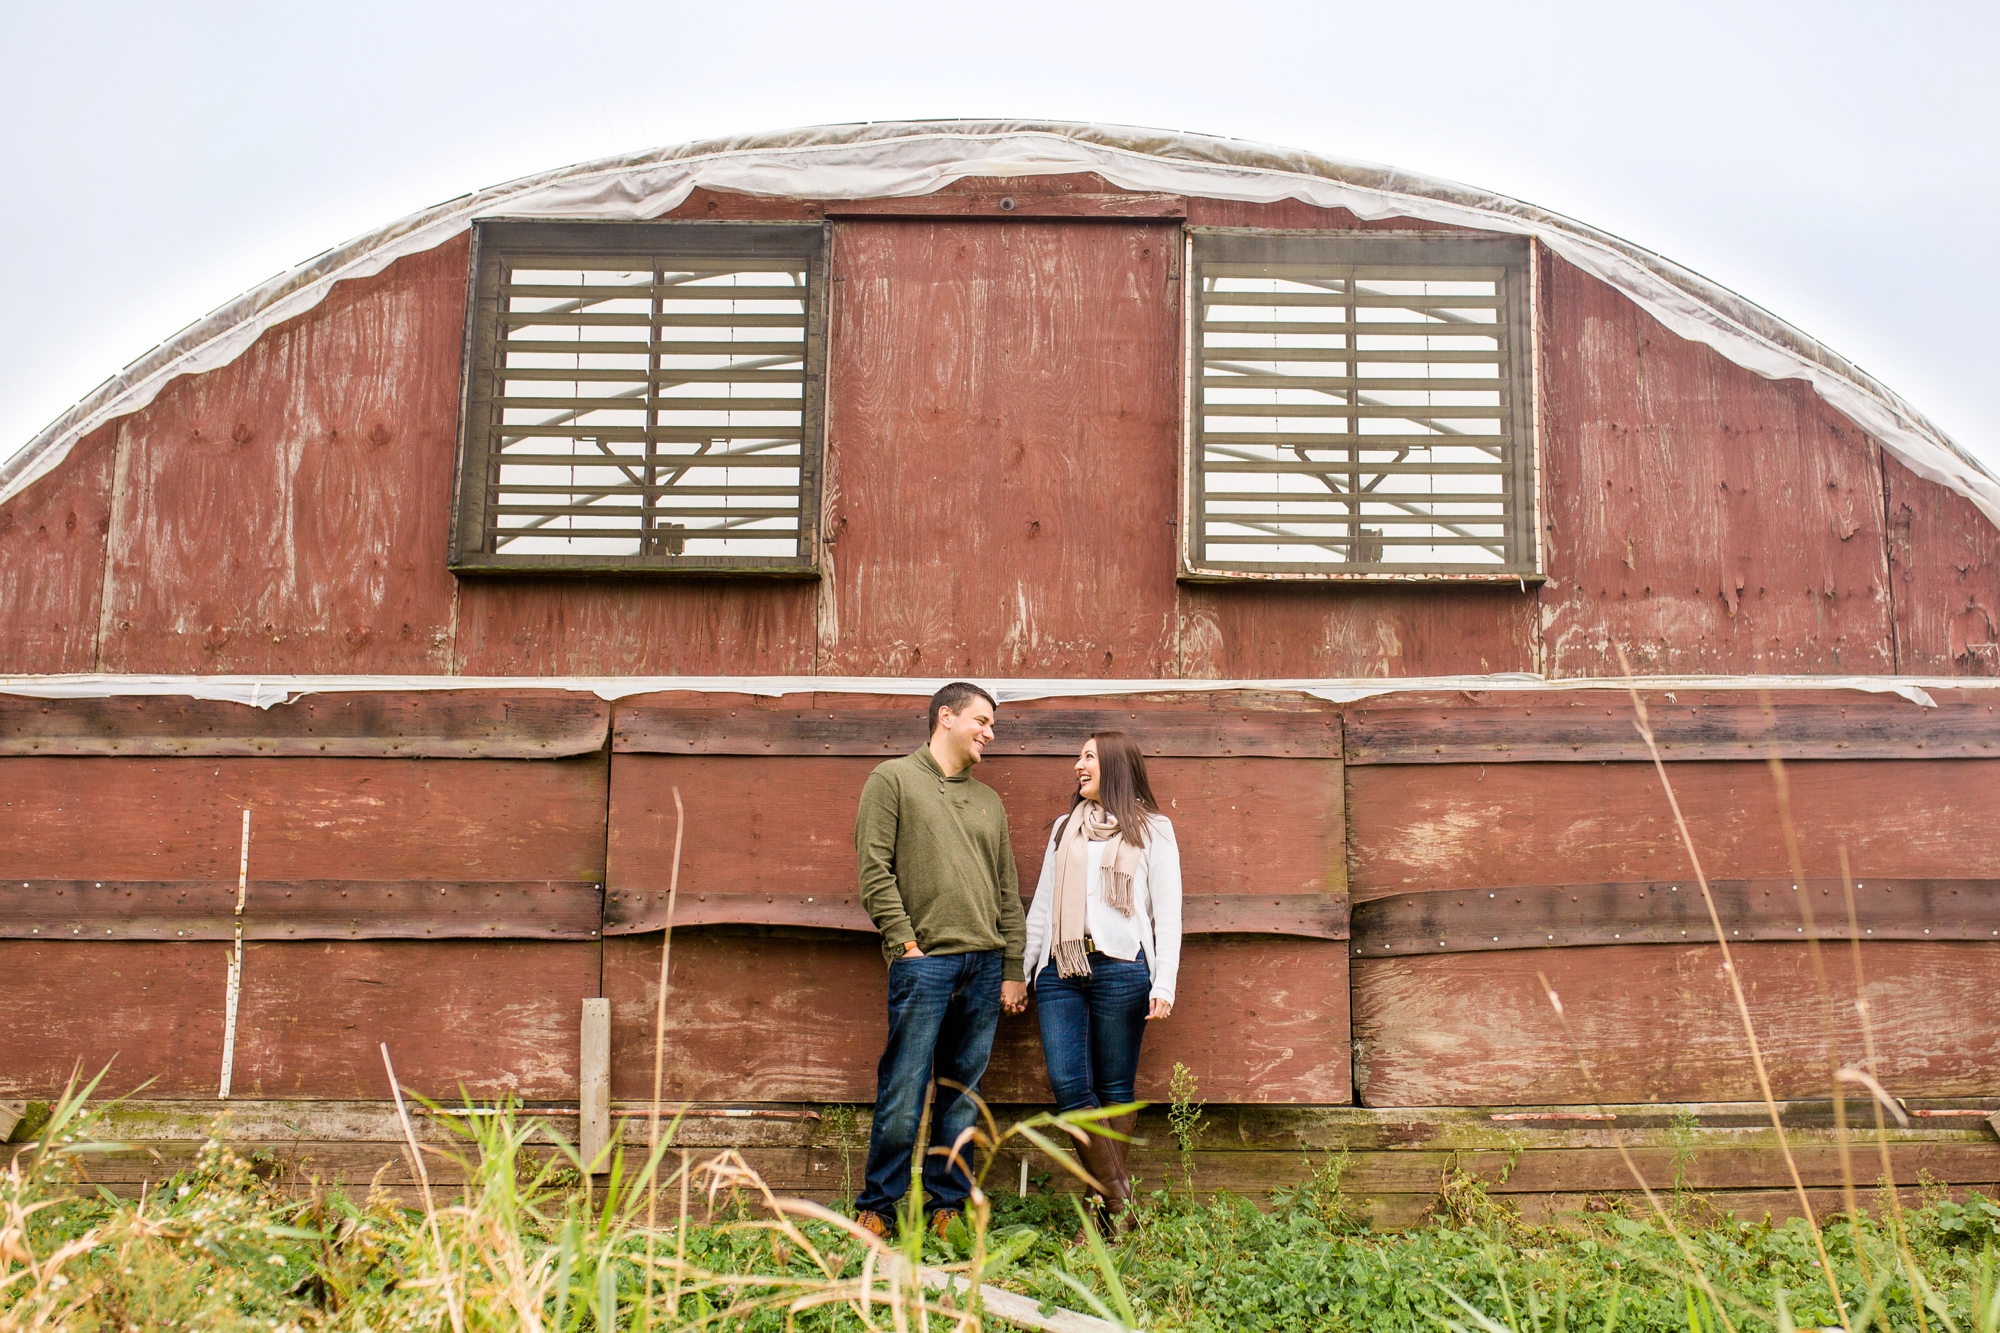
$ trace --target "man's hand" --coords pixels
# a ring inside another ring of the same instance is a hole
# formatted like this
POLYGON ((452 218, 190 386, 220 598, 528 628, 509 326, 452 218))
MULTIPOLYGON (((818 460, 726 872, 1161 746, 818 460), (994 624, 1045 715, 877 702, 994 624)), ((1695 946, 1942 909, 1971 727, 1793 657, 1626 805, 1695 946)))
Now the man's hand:
POLYGON ((1008 1014, 1017 1015, 1025 1012, 1028 1006, 1028 990, 1025 982, 1003 981, 1001 991, 1001 1001, 1003 1010, 1008 1014))
POLYGON ((916 941, 912 940, 904 943, 902 956, 908 958, 921 958, 926 956, 921 950, 916 941))

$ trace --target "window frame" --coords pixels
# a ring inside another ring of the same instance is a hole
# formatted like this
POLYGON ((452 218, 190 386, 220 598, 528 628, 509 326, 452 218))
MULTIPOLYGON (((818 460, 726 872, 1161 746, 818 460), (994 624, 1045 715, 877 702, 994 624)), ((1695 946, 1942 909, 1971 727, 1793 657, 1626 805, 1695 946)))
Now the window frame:
POLYGON ((1220 585, 1255 583, 1438 584, 1526 585, 1545 581, 1537 486, 1540 466, 1536 394, 1538 249, 1531 237, 1472 231, 1372 231, 1188 226, 1184 242, 1185 286, 1179 568, 1181 582, 1220 585), (1316 260, 1338 265, 1423 267, 1431 264, 1505 269, 1507 293, 1503 310, 1507 341, 1510 432, 1515 444, 1508 476, 1514 507, 1504 538, 1510 557, 1500 565, 1444 567, 1440 564, 1348 570, 1330 562, 1224 562, 1203 556, 1203 262, 1299 262, 1252 256, 1276 242, 1316 260))
POLYGON ((825 444, 829 224, 822 222, 603 221, 502 218, 474 220, 461 377, 461 402, 448 567, 456 575, 547 575, 580 574, 819 578, 825 444), (489 443, 501 409, 494 404, 503 274, 513 267, 590 260, 630 261, 636 268, 666 258, 738 258, 804 259, 806 265, 804 345, 801 404, 797 552, 793 556, 505 553, 485 550, 487 506, 499 457, 489 443))

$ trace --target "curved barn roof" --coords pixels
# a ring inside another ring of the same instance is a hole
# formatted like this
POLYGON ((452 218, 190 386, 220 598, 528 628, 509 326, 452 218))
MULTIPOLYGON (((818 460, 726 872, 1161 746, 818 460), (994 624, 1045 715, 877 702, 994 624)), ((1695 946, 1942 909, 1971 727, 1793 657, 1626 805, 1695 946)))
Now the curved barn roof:
POLYGON ((1293 199, 1374 219, 1403 216, 1493 231, 1534 235, 1560 256, 1618 289, 1670 329, 1767 378, 1801 378, 1912 470, 1965 496, 2000 526, 2000 481, 1912 405, 1843 357, 1757 305, 1657 254, 1574 220, 1501 195, 1388 167, 1234 140, 1166 131, 1076 123, 1004 121, 943 121, 826 126, 701 141, 574 165, 478 191, 416 213, 349 241, 248 291, 140 357, 73 407, 0 465, 0 503, 60 463, 75 442, 107 421, 141 409, 174 378, 227 365, 268 328, 314 307, 337 281, 374 275, 399 257, 438 246, 485 216, 644 219, 671 211, 696 187, 761 195, 828 199, 922 196, 960 178, 1095 172, 1120 188, 1253 202, 1293 199))

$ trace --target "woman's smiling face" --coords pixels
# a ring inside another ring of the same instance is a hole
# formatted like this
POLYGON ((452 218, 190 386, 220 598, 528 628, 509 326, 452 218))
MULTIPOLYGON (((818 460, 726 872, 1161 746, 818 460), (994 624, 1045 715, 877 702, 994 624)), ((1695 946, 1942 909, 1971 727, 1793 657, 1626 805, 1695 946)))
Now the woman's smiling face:
POLYGON ((1084 798, 1090 800, 1100 799, 1100 763, 1095 739, 1086 740, 1075 766, 1078 779, 1078 792, 1084 798))

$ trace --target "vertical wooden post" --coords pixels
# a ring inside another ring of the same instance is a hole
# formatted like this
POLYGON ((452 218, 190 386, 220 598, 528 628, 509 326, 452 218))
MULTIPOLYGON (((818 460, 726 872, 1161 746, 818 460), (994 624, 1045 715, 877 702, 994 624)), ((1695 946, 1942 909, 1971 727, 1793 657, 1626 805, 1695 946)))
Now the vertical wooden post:
POLYGON ((609 1091, 610 1000, 600 998, 583 1000, 581 1029, 580 1106, 579 1146, 588 1170, 602 1173, 609 1168, 604 1152, 611 1139, 609 1091))

